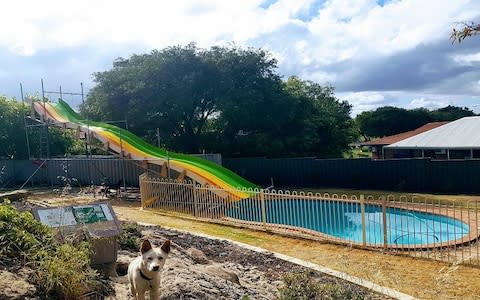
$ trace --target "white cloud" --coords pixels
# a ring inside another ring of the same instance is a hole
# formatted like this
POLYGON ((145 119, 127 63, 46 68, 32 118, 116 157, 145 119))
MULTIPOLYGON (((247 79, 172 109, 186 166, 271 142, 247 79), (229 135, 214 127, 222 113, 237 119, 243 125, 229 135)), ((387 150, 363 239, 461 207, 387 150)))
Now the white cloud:
MULTIPOLYGON (((41 51, 52 51, 69 48, 75 49, 84 47, 98 49, 98 56, 80 63, 85 76, 99 70, 98 57, 107 58, 106 52, 112 53, 108 63, 120 54, 110 49, 125 49, 121 55, 127 56, 135 52, 146 52, 153 48, 161 48, 171 45, 197 42, 202 48, 234 41, 237 45, 261 47, 270 50, 279 61, 280 69, 283 75, 295 75, 324 84, 328 81, 332 84, 352 73, 352 69, 356 68, 352 81, 368 66, 366 62, 416 48, 423 44, 429 44, 444 40, 447 44, 450 31, 455 22, 473 20, 479 16, 480 0, 403 0, 389 1, 382 7, 372 0, 278 0, 263 8, 266 0, 246 0, 236 1, 214 0, 176 1, 140 0, 135 2, 124 0, 86 0, 74 3, 62 0, 17 0, 2 2, 2 16, 0 20, 0 52, 6 50, 13 54, 33 57, 41 51)), ((346 94, 346 99, 353 103, 355 113, 387 104, 424 105, 434 105, 430 101, 440 100, 419 95, 400 99, 398 93, 393 91, 383 92, 370 91, 346 94)), ((456 65, 471 66, 480 62, 479 52, 472 52, 466 55, 450 57, 456 65)), ((471 92, 480 90, 480 84, 469 84, 476 74, 470 74, 465 82, 471 92)), ((437 72, 436 66, 424 66, 425 76, 437 72)), ((455 80, 447 81, 443 85, 449 90, 457 85, 455 80)), ((22 78, 21 72, 15 76, 22 78)), ((79 64, 70 64, 73 68, 79 64)))
POLYGON ((69 1, 49 0, 42 1, 19 0, 2 3, 1 28, 11 28, 0 32, 0 44, 14 52, 25 55, 32 55, 39 49, 95 44, 126 43, 138 42, 150 47, 162 47, 172 44, 194 41, 207 46, 220 41, 233 40, 242 44, 261 35, 274 32, 285 25, 293 23, 304 24, 309 29, 305 36, 284 36, 282 47, 286 47, 303 40, 310 50, 308 54, 320 62, 329 62, 348 59, 356 55, 364 55, 372 52, 386 54, 410 48, 444 34, 452 22, 473 16, 475 11, 464 9, 468 6, 479 7, 472 1, 463 0, 449 1, 425 0, 407 0, 390 2, 383 7, 378 6, 375 0, 330 0, 323 4, 317 15, 307 22, 298 19, 299 15, 309 9, 316 2, 312 0, 279 0, 265 9, 261 8, 262 0, 225 1, 221 0, 169 1, 146 0, 134 2, 123 0, 83 1, 74 6, 69 1), (428 17, 426 12, 435 10, 435 17, 428 17))
POLYGON ((363 111, 372 110, 382 106, 390 105, 395 106, 396 104, 392 93, 383 93, 371 91, 366 92, 340 93, 337 95, 339 99, 343 100, 347 100, 353 107, 352 112, 352 116, 355 116, 363 111))
POLYGON ((419 108, 436 109, 447 106, 451 104, 450 102, 444 99, 420 97, 412 100, 410 102, 407 106, 407 108, 413 109, 414 108, 419 108))
POLYGON ((475 52, 477 53, 466 54, 460 55, 456 55, 452 56, 452 60, 459 65, 470 66, 474 65, 476 63, 480 63, 480 52, 475 52))

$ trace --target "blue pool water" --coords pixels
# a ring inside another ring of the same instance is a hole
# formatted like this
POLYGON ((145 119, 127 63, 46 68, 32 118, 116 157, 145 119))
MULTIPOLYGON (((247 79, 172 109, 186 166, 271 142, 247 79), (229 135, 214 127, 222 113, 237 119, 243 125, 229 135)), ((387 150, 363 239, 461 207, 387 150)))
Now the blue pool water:
MULTIPOLYGON (((296 199, 294 200, 271 200, 265 201, 266 221, 270 223, 294 226, 305 228, 350 241, 362 243, 362 228, 360 204, 327 200, 304 200, 296 199)), ((446 216, 395 208, 387 208, 386 214, 387 234, 387 244, 392 245, 422 245, 442 243, 453 240, 460 239, 469 233, 469 226, 463 222, 446 216)), ((384 245, 382 206, 365 204, 366 243, 384 245)), ((260 202, 250 199, 246 199, 238 202, 226 212, 229 217, 247 221, 262 222, 260 202)))

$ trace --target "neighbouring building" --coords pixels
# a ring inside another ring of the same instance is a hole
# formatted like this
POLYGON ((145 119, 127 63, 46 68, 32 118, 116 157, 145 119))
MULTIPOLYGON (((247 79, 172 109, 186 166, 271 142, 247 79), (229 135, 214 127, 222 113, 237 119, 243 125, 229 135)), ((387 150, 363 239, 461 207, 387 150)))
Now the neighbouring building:
POLYGON ((480 116, 471 116, 462 118, 424 132, 399 141, 383 147, 384 158, 402 158, 425 157, 430 157, 434 159, 444 159, 448 160, 457 159, 480 159, 480 116))
POLYGON ((446 124, 449 122, 432 122, 424 125, 414 130, 401 133, 362 143, 361 142, 361 146, 369 146, 372 151, 372 158, 375 159, 389 158, 393 158, 391 152, 385 152, 384 147, 401 141, 441 126, 446 124))

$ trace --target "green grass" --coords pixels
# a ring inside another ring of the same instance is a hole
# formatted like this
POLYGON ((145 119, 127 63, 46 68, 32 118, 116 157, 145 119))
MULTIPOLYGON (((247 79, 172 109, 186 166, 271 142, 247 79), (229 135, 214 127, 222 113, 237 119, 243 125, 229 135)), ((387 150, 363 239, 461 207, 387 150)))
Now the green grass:
POLYGON ((366 150, 359 148, 354 148, 349 150, 348 150, 343 153, 343 157, 346 158, 370 158, 372 157, 372 153, 370 150, 366 150))

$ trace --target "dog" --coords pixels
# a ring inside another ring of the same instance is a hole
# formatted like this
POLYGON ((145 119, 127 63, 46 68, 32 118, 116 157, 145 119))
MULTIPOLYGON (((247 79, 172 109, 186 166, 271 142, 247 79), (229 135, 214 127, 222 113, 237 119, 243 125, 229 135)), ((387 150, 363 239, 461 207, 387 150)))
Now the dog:
POLYGON ((150 300, 155 300, 159 299, 160 275, 162 269, 165 263, 167 257, 170 252, 170 240, 165 241, 160 248, 153 248, 149 240, 144 240, 141 245, 140 249, 141 255, 135 258, 128 266, 128 278, 130 285, 130 289, 134 299, 137 300, 145 300, 145 292, 149 291, 150 295, 150 300))

